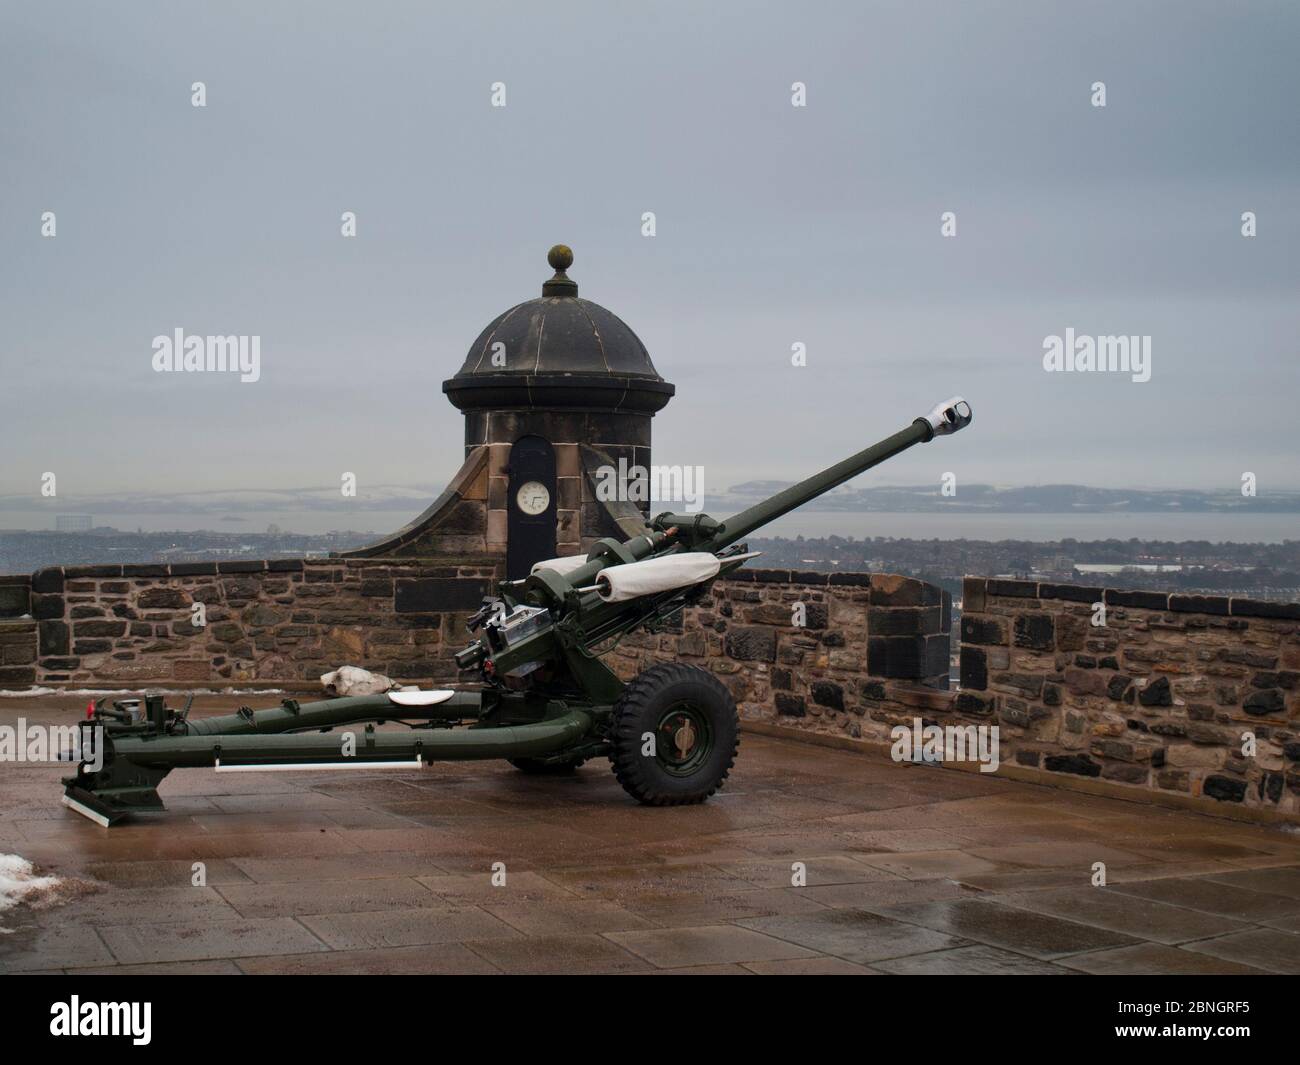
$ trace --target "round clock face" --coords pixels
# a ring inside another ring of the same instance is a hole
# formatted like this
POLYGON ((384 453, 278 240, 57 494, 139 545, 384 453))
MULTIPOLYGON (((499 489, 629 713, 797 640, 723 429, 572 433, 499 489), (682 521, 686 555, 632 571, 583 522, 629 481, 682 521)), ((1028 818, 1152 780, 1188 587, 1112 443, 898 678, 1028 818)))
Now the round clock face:
POLYGON ((546 486, 536 481, 528 481, 517 490, 516 501, 519 508, 523 513, 532 516, 540 515, 548 509, 550 502, 550 494, 546 486))

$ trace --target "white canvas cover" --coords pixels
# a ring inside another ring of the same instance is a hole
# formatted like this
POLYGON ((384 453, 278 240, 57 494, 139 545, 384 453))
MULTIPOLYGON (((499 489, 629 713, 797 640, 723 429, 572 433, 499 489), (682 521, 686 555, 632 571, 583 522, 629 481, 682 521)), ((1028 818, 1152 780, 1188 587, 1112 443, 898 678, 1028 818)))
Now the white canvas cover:
POLYGON ((563 576, 586 564, 588 560, 586 556, 582 554, 553 558, 534 564, 531 569, 530 573, 535 574, 540 569, 549 569, 563 576))
POLYGON ((688 552, 609 567, 600 571, 596 578, 598 594, 607 602, 621 602, 644 595, 668 591, 696 584, 716 576, 721 564, 714 555, 702 552, 688 552))

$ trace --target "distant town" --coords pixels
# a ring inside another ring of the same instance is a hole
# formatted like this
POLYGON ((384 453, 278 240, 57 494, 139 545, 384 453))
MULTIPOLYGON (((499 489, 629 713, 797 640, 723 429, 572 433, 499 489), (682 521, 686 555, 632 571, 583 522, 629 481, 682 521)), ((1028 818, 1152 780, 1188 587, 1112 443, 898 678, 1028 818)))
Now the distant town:
POLYGON ((936 583, 960 599, 962 577, 968 573, 1129 589, 1156 589, 1219 595, 1236 595, 1291 601, 1300 599, 1300 539, 1279 543, 1210 543, 1203 541, 1108 540, 1092 541, 1066 540, 1051 541, 872 538, 800 538, 790 539, 750 538, 749 548, 765 552, 760 565, 823 571, 866 570, 905 574, 936 583))
POLYGON ((0 574, 19 574, 52 565, 83 565, 117 563, 144 563, 302 557, 320 557, 377 539, 378 533, 351 530, 316 534, 292 533, 271 524, 264 533, 208 531, 126 531, 107 526, 92 527, 79 519, 89 516, 71 515, 60 517, 58 531, 0 530, 0 574))
MULTIPOLYGON (((1256 495, 1252 481, 1220 491, 1173 489, 1107 488, 1071 484, 1006 487, 981 484, 956 485, 955 480, 946 492, 943 485, 843 487, 807 504, 808 509, 866 512, 1066 513, 1224 513, 1300 513, 1300 491, 1276 490, 1256 495)), ((790 485, 784 481, 751 481, 731 486, 722 498, 753 501, 767 497, 790 485)))
POLYGON ((952 594, 952 646, 949 680, 958 685, 963 575, 972 574, 1089 585, 1102 588, 1159 590, 1291 601, 1300 600, 1300 540, 1288 540, 1280 544, 1129 540, 1080 541, 1071 539, 1046 542, 877 538, 750 538, 747 546, 764 554, 754 565, 818 571, 872 571, 905 574, 939 585, 952 594))
MULTIPOLYGON (((1300 539, 1274 543, 1211 543, 1204 541, 1124 540, 991 541, 967 539, 858 538, 831 536, 814 538, 750 538, 750 549, 764 552, 760 566, 825 571, 866 570, 907 574, 938 584, 960 598, 962 576, 973 573, 1137 589, 1146 588, 1300 601, 1300 539)), ((380 538, 375 531, 342 530, 319 534, 294 533, 270 524, 264 532, 190 531, 127 531, 93 524, 90 515, 63 515, 56 531, 0 530, 0 573, 25 573, 50 565, 178 562, 289 557, 321 557, 380 538)))

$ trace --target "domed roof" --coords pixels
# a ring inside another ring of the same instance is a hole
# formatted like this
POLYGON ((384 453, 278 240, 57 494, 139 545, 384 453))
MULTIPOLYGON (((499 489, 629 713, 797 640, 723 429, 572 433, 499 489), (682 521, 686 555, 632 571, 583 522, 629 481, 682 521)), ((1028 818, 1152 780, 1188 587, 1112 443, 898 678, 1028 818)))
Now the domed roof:
POLYGON ((460 410, 511 408, 557 409, 592 408, 653 413, 664 406, 676 390, 659 376, 641 339, 618 317, 600 305, 578 297, 578 286, 566 273, 574 258, 568 246, 556 245, 547 256, 556 274, 542 285, 542 296, 514 306, 493 320, 476 339, 457 375, 443 383, 443 390, 460 410))

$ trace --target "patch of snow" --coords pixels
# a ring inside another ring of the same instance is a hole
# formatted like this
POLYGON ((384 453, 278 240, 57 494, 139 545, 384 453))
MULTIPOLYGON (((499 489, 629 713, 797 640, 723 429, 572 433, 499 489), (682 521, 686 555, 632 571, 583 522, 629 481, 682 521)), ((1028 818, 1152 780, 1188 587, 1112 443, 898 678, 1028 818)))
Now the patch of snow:
MULTIPOLYGON (((36 876, 32 864, 17 854, 0 854, 0 913, 23 902, 55 893, 61 883, 60 878, 52 876, 36 876)), ((11 930, 0 928, 0 932, 7 932, 11 930)))
POLYGON ((328 694, 340 696, 365 696, 385 693, 395 686, 394 681, 386 676, 357 667, 345 665, 336 670, 321 676, 321 682, 328 694))

